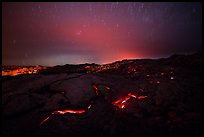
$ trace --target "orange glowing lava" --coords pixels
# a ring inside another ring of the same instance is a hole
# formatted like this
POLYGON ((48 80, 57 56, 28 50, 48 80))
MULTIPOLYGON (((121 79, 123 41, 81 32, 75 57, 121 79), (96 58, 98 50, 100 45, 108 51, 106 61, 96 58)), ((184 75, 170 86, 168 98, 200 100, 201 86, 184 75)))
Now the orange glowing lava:
POLYGON ((138 99, 142 99, 147 98, 147 96, 139 96, 138 99))
POLYGON ((131 97, 136 99, 140 99, 138 100, 146 98, 148 96, 138 96, 132 93, 128 93, 128 95, 124 98, 122 98, 113 102, 112 104, 116 106, 121 109, 124 109, 125 108, 125 104, 131 97))
POLYGON ((125 105, 121 105, 121 109, 124 109, 125 107, 125 105))
POLYGON ((68 110, 63 110, 55 111, 54 114, 62 114, 69 113, 76 114, 80 114, 85 112, 85 110, 72 110, 66 109, 68 110))
MULTIPOLYGON (((58 110, 51 113, 51 115, 50 115, 41 122, 40 123, 39 125, 41 125, 51 118, 51 116, 58 114, 62 115, 67 113, 74 114, 81 114, 86 112, 86 111, 82 109, 83 110, 76 110, 66 109, 64 110, 58 110)), ((90 109, 92 105, 91 103, 87 108, 90 109)))
MULTIPOLYGON (((51 116, 57 114, 61 114, 62 115, 67 113, 76 114, 81 114, 87 112, 84 110, 74 110, 67 109, 63 110, 58 110, 51 113, 51 115, 46 118, 41 122, 40 123, 39 125, 41 125, 46 122, 46 121, 50 119, 51 116)), ((87 107, 89 108, 92 106, 87 107)))

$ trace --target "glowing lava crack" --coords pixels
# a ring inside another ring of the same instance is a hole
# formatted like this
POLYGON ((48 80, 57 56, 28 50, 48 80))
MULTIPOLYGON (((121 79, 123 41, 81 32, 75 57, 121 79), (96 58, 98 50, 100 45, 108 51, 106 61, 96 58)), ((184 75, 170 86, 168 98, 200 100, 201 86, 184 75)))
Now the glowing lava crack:
POLYGON ((132 93, 128 93, 128 95, 124 98, 122 98, 118 100, 113 102, 112 104, 116 106, 121 109, 124 109, 125 108, 125 104, 131 97, 136 99, 140 99, 138 100, 146 98, 148 96, 138 96, 132 93))
MULTIPOLYGON (((52 112, 51 115, 44 119, 39 125, 43 124, 45 122, 49 119, 50 119, 51 116, 57 114, 63 114, 68 113, 77 114, 81 114, 87 112, 84 110, 72 110, 66 109, 64 110, 60 110, 52 112)), ((89 104, 88 109, 90 109, 91 105, 90 106, 89 104)))

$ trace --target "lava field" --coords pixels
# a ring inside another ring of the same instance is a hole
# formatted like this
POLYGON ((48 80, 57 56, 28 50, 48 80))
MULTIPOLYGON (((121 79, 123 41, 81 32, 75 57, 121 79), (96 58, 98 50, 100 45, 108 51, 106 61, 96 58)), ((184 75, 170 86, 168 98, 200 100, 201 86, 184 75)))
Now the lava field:
POLYGON ((23 73, 19 75, 11 76, 2 76, 2 135, 85 135, 155 135, 159 134, 166 135, 202 135, 203 124, 202 119, 202 56, 200 51, 198 53, 190 55, 174 55, 168 58, 156 59, 148 59, 124 60, 102 65, 92 64, 70 65, 48 67, 45 69, 40 69, 38 73, 23 73))

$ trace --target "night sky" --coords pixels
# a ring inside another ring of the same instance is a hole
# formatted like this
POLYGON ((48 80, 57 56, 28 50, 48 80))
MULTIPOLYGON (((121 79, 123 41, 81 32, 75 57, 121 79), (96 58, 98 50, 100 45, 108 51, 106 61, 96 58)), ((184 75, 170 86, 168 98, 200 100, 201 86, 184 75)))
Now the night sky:
POLYGON ((202 48, 202 3, 156 3, 114 2, 98 3, 90 2, 72 3, 68 2, 50 3, 2 3, 2 61, 3 65, 42 65, 49 66, 69 64, 92 63, 102 64, 124 59, 155 58, 167 57, 175 53, 193 53, 202 48))

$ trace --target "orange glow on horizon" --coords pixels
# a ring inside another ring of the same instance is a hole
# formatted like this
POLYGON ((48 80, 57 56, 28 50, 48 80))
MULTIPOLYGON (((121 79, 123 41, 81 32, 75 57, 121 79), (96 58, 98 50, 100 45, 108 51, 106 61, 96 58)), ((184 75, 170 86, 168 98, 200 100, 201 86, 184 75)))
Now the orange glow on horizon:
POLYGON ((2 67, 2 76, 8 76, 6 75, 11 76, 16 76, 22 74, 36 74, 40 71, 38 70, 46 69, 46 67, 42 67, 37 65, 38 66, 32 67, 16 67, 13 69, 4 69, 6 68, 2 67))

